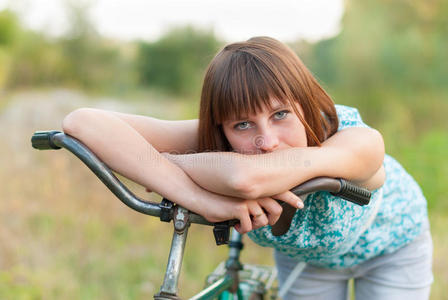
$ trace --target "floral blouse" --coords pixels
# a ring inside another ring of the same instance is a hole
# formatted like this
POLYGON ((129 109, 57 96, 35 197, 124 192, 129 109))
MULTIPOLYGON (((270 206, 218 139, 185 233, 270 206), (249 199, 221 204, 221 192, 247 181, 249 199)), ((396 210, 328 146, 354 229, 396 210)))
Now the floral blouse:
MULTIPOLYGON (((271 226, 267 226, 251 231, 248 235, 253 241, 262 246, 272 247, 287 255, 316 266, 337 269, 351 267, 380 255, 393 252, 413 240, 424 230, 429 228, 426 200, 420 188, 416 182, 395 159, 386 154, 383 163, 386 173, 386 181, 382 187, 372 192, 371 204, 364 206, 360 206, 344 200, 327 192, 317 192, 308 195, 304 201, 305 207, 297 211, 291 223, 289 231, 281 236, 274 236, 271 232, 271 226), (369 224, 370 220, 370 225, 366 228, 365 224, 369 224)), ((338 131, 348 127, 368 127, 362 120, 357 109, 341 105, 336 105, 337 114, 339 119, 338 131)))

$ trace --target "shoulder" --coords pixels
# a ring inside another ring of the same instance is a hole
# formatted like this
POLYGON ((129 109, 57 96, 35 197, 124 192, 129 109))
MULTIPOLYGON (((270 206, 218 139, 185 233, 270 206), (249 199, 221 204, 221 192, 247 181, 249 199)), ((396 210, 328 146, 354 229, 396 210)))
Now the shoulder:
POLYGON ((344 105, 339 104, 335 104, 336 111, 338 115, 338 116, 347 117, 356 117, 359 115, 359 111, 356 108, 344 105))
POLYGON ((356 108, 338 104, 335 105, 335 106, 339 122, 338 127, 338 131, 348 127, 364 127, 369 128, 369 126, 368 125, 364 123, 359 112, 356 108))

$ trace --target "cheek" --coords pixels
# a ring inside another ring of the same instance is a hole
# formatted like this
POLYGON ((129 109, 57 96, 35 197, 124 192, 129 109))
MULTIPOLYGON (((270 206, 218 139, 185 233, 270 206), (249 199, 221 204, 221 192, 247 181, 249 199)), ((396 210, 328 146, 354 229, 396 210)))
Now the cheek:
POLYGON ((297 142, 296 147, 307 147, 308 143, 307 142, 307 137, 305 129, 302 125, 301 127, 297 132, 297 138, 296 144, 297 142))
POLYGON ((284 142, 291 147, 307 147, 307 141, 306 132, 304 127, 300 122, 300 125, 294 124, 294 126, 292 126, 287 130, 283 132, 284 142))
POLYGON ((227 136, 227 138, 233 149, 235 151, 243 153, 245 152, 252 151, 255 149, 252 142, 250 137, 237 135, 231 135, 231 134, 227 136))
POLYGON ((224 128, 224 133, 228 141, 232 147, 234 151, 242 153, 245 153, 250 152, 256 150, 256 147, 253 145, 251 136, 249 133, 245 134, 236 134, 226 128, 224 128))

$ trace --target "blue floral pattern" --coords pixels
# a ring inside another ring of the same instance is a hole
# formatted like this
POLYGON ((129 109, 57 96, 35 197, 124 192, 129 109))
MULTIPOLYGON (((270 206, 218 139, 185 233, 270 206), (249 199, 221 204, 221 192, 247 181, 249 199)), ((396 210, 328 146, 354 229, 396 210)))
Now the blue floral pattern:
MULTIPOLYGON (((386 154, 383 164, 386 172, 386 180, 383 186, 372 193, 371 203, 366 206, 360 206, 344 200, 327 192, 318 192, 308 195, 304 202, 305 208, 296 212, 288 232, 282 236, 273 236, 270 225, 253 231, 248 234, 253 241, 262 246, 272 247, 287 255, 316 266, 336 269, 340 269, 354 266, 374 257, 384 254, 393 252, 411 241, 429 226, 426 200, 419 186, 397 161, 386 154), (364 225, 372 214, 376 203, 380 197, 383 197, 376 216, 371 225, 366 230, 364 225)), ((368 127, 362 120, 357 109, 341 105, 336 105, 339 122, 338 130, 350 127, 368 127)))

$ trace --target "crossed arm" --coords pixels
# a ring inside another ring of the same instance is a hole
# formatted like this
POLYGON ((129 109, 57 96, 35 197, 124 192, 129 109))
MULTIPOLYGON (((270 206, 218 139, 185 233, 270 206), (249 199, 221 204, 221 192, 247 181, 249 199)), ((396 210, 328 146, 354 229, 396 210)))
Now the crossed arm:
POLYGON ((80 109, 69 114, 64 120, 62 125, 64 132, 81 140, 113 170, 134 181, 215 222, 231 219, 239 219, 241 224, 240 232, 246 232, 265 225, 275 223, 281 213, 281 209, 273 198, 285 201, 297 207, 297 197, 285 192, 294 186, 316 176, 327 176, 340 177, 360 183, 368 187, 380 187, 385 178, 381 168, 384 152, 383 142, 380 134, 372 129, 359 128, 347 129, 339 132, 327 140, 322 147, 294 148, 261 155, 245 155, 227 152, 177 155, 160 154, 167 151, 175 151, 182 153, 197 150, 197 120, 179 121, 165 121, 152 118, 93 109, 80 109), (256 221, 250 217, 258 214, 264 210, 269 212, 266 220, 256 221))
POLYGON ((382 164, 384 157, 384 145, 382 137, 378 131, 368 128, 348 128, 338 132, 324 142, 321 147, 290 148, 265 154, 253 155, 247 155, 231 152, 214 152, 179 155, 164 154, 165 157, 182 168, 193 180, 203 187, 218 193, 238 197, 253 199, 273 195, 290 189, 297 185, 315 177, 324 176, 346 179, 372 190, 378 188, 384 183, 385 173, 382 164))
MULTIPOLYGON (((114 171, 194 212, 198 213, 211 222, 217 222, 232 219, 237 219, 241 222, 236 227, 239 232, 243 233, 270 224, 275 224, 281 213, 281 207, 271 196, 258 199, 243 199, 220 194, 207 190, 195 182, 180 168, 161 155, 161 151, 175 150, 181 153, 194 150, 197 144, 197 120, 179 121, 165 121, 147 117, 118 113, 95 109, 84 108, 74 111, 65 117, 62 124, 64 132, 80 140, 114 171), (251 218, 258 215, 262 216, 259 218, 251 218)), ((286 202, 293 206, 298 207, 299 198, 290 192, 284 192, 274 198, 286 202)))

